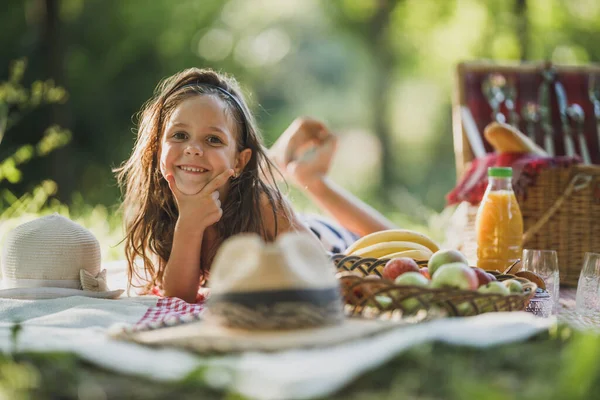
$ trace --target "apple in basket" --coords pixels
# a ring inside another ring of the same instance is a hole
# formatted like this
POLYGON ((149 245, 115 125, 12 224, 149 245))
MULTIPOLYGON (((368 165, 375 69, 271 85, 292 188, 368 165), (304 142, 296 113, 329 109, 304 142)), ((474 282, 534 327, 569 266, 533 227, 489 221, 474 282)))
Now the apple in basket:
POLYGON ((353 295, 357 298, 362 298, 364 294, 360 291, 359 286, 356 285, 360 280, 363 276, 360 273, 352 271, 345 271, 336 273, 336 277, 339 281, 344 293, 352 288, 353 295))
POLYGON ((465 264, 460 262, 456 262, 443 265, 436 271, 432 277, 431 285, 435 288, 452 288, 464 290, 474 290, 478 288, 478 281, 477 276, 471 268, 465 264))
POLYGON ((380 277, 376 275, 371 275, 363 276, 358 273, 355 273, 356 275, 361 277, 362 284, 355 285, 356 281, 350 282, 348 286, 354 286, 352 290, 355 297, 359 300, 372 295, 374 291, 378 290, 381 286, 381 285, 366 283, 367 282, 376 282, 381 281, 380 277))
POLYGON ((397 277, 405 273, 410 272, 419 272, 419 267, 415 260, 411 258, 407 257, 401 257, 397 258, 394 258, 388 261, 385 265, 382 272, 382 276, 387 279, 394 281, 397 277))
MULTIPOLYGON (((510 295, 509 289, 501 282, 499 281, 492 281, 487 284, 479 287, 477 290, 479 293, 488 294, 510 295)), ((494 311, 494 305, 492 301, 483 299, 479 299, 479 307, 482 312, 489 312, 494 311)))
POLYGON ((510 294, 522 294, 524 290, 522 284, 518 281, 514 279, 509 279, 502 282, 509 290, 510 294))
POLYGON ((488 276, 490 280, 491 281, 495 281, 497 280, 496 276, 488 272, 485 273, 488 275, 488 276))
POLYGON ((398 285, 428 286, 429 284, 429 280, 419 272, 410 271, 403 274, 399 276, 395 279, 394 283, 398 285))
POLYGON ((440 250, 434 253, 429 260, 427 267, 428 267, 430 276, 433 277, 436 273, 439 268, 447 264, 459 262, 468 265, 468 262, 466 258, 462 253, 457 250, 449 249, 451 250, 440 250))
MULTIPOLYGON (((484 270, 482 268, 476 267, 470 267, 475 273, 478 279, 478 286, 482 286, 492 281, 492 275, 488 273, 484 270)), ((495 276, 494 279, 495 281, 495 276)))
POLYGON ((478 292, 482 293, 495 294, 509 295, 510 293, 509 289, 501 282, 497 281, 492 281, 485 285, 478 288, 478 292))
MULTIPOLYGON (((425 287, 429 285, 430 281, 424 276, 419 272, 415 272, 411 271, 403 274, 397 277, 394 282, 397 285, 401 285, 420 286, 425 287)), ((402 301, 401 305, 405 313, 412 313, 416 311, 422 307, 421 303, 415 298, 409 298, 402 301)))

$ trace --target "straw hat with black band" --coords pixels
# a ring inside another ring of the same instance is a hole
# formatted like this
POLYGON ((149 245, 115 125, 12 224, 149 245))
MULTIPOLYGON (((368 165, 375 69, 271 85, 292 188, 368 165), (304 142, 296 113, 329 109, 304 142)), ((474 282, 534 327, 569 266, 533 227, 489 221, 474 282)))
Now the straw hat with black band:
POLYGON ((201 321, 182 323, 176 325, 150 329, 122 328, 113 331, 113 337, 150 345, 183 347, 200 353, 215 352, 233 352, 250 350, 271 351, 295 348, 333 345, 374 334, 399 325, 391 321, 371 320, 345 317, 338 281, 335 276, 335 267, 318 243, 310 234, 298 233, 282 234, 275 243, 264 243, 257 234, 240 234, 225 241, 218 251, 211 270, 210 293, 201 321))

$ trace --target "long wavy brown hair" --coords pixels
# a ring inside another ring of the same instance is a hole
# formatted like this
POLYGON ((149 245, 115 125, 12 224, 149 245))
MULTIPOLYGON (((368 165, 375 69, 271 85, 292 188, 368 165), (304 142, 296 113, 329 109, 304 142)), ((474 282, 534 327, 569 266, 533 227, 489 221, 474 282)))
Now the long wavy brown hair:
MULTIPOLYGON (((277 215, 290 219, 291 212, 275 183, 274 173, 278 173, 277 168, 267 157, 259 130, 235 79, 209 69, 191 68, 176 74, 159 83, 152 98, 144 104, 138 116, 137 138, 131 156, 115 172, 124 197, 122 206, 125 226, 125 252, 128 263, 128 274, 129 286, 142 287, 149 291, 153 286, 162 287, 162 280, 166 264, 171 252, 175 225, 178 217, 178 210, 173 196, 159 169, 158 153, 165 123, 178 105, 190 96, 205 95, 218 96, 226 105, 236 123, 236 143, 238 152, 247 148, 252 150, 251 158, 239 176, 231 180, 227 196, 222 203, 223 216, 216 225, 219 236, 215 246, 209 251, 211 260, 219 245, 227 238, 240 232, 255 232, 270 242, 277 234, 277 215), (275 233, 269 233, 265 228, 260 203, 265 196, 271 204, 275 221, 275 233), (228 96, 217 89, 203 84, 220 87, 238 99, 239 106, 228 96), (132 283, 134 276, 146 285, 138 286, 132 283), (142 263, 143 275, 136 263, 137 259, 142 263)), ((208 267, 201 265, 201 282, 208 277, 208 267)))

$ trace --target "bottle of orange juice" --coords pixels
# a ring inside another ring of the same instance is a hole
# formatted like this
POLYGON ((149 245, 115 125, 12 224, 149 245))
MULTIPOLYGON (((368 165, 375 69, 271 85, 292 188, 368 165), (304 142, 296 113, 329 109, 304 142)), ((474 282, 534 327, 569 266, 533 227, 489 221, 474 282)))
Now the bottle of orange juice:
POLYGON ((488 171, 488 185, 476 217, 477 245, 477 253, 478 259, 477 266, 486 270, 504 270, 521 256, 522 249, 523 223, 522 215, 512 187, 512 168, 506 167, 490 167, 488 171))

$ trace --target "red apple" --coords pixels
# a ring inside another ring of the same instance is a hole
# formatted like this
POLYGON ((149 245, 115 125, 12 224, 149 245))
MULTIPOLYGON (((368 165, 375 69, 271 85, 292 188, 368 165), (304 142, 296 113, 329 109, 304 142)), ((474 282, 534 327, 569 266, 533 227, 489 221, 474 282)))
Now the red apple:
POLYGON ((478 288, 478 278, 474 271, 469 267, 461 262, 454 263, 451 263, 441 266, 432 277, 432 286, 438 288, 449 287, 464 290, 474 290, 478 288))
POLYGON ((422 269, 421 267, 419 272, 425 277, 430 280, 431 278, 429 272, 428 267, 423 267, 422 269))
POLYGON ((419 267, 415 260, 411 258, 405 257, 398 258, 394 258, 388 261, 384 267, 382 273, 382 277, 393 281, 394 280, 403 273, 412 271, 415 272, 419 272, 419 267))
POLYGON ((490 281, 497 281, 497 280, 496 276, 488 272, 486 272, 490 279, 490 281))
POLYGON ((491 274, 489 274, 484 270, 480 268, 476 267, 470 267, 475 273, 478 279, 478 286, 481 286, 486 284, 492 281, 490 277, 491 274))
POLYGON ((361 286, 359 285, 352 287, 359 282, 363 275, 357 272, 351 271, 344 271, 336 273, 336 278, 339 280, 342 291, 344 294, 348 291, 353 287, 352 292, 357 298, 361 298, 363 295, 359 288, 361 286))
MULTIPOLYGON (((381 286, 381 284, 368 284, 364 283, 358 285, 354 290, 355 295, 359 298, 371 296, 374 291, 378 290, 381 286)), ((381 281, 381 277, 377 275, 368 275, 364 277, 363 281, 375 281, 373 282, 381 281)))

